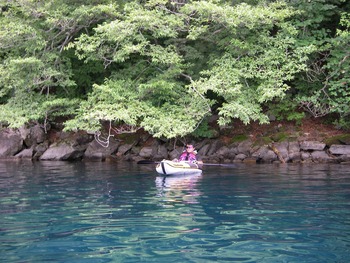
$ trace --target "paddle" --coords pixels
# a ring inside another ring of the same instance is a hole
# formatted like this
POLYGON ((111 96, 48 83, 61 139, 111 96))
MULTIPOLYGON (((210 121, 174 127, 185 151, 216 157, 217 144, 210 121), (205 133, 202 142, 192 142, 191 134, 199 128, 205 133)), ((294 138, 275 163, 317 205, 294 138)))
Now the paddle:
POLYGON ((156 164, 161 163, 159 161, 145 160, 141 160, 136 163, 138 164, 156 164))
MULTIPOLYGON (((218 166, 231 167, 235 167, 235 165, 233 164, 229 164, 213 163, 204 163, 201 165, 210 166, 218 166)), ((136 163, 138 164, 157 164, 161 162, 159 161, 145 160, 141 160, 136 163)))

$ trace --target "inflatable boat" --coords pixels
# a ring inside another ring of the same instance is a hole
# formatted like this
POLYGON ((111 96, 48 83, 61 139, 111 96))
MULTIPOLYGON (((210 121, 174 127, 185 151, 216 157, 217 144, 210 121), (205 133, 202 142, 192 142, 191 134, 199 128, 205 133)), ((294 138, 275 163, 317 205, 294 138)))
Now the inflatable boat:
POLYGON ((202 173, 202 171, 197 164, 193 163, 185 162, 176 162, 168 160, 163 160, 156 166, 156 170, 159 174, 168 175, 179 175, 194 174, 198 174, 202 173))

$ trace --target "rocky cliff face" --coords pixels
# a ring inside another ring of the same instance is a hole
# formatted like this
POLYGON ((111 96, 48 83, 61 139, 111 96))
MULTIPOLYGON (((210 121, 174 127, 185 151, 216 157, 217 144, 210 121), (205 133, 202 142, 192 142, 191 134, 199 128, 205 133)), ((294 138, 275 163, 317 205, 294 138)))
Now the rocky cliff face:
MULTIPOLYGON (((78 160, 93 160, 97 161, 112 160, 137 161, 145 159, 157 161, 164 159, 173 159, 178 157, 183 150, 183 146, 176 146, 172 143, 152 138, 151 136, 135 136, 125 139, 110 137, 108 141, 100 142, 87 133, 72 133, 58 132, 47 134, 37 125, 29 128, 22 128, 18 130, 4 129, 0 132, 0 158, 43 160, 71 161, 78 160)), ((258 143, 250 139, 233 143, 227 143, 219 139, 207 139, 193 143, 196 147, 204 162, 225 163, 245 162, 250 163, 272 163, 276 162, 289 163, 350 163, 350 141, 337 141, 330 145, 320 141, 299 140, 263 143, 258 143)))

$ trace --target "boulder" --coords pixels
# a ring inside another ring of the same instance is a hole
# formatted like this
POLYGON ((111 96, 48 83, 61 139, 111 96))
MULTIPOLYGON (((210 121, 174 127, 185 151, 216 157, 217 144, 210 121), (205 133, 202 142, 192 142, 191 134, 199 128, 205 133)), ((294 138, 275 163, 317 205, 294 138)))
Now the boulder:
POLYGON ((311 153, 311 157, 313 161, 319 163, 323 163, 336 162, 336 159, 335 159, 331 157, 324 151, 314 151, 312 152, 311 153))
POLYGON ((338 162, 344 163, 342 164, 349 162, 350 162, 350 155, 340 155, 337 159, 340 161, 338 162))
POLYGON ((304 141, 300 143, 300 149, 306 151, 321 151, 325 149, 326 144, 321 142, 315 141, 304 141))
POLYGON ((33 159, 39 159, 40 155, 41 157, 45 151, 49 148, 48 143, 49 142, 46 142, 39 144, 34 147, 34 152, 33 159))
POLYGON ((62 142, 58 143, 55 143, 50 146, 39 158, 39 160, 57 160, 64 161, 81 159, 82 158, 87 147, 87 145, 82 145, 74 146, 69 142, 62 142))
POLYGON ((342 155, 350 155, 350 145, 332 145, 329 150, 329 151, 331 154, 342 155))
POLYGON ((202 146, 198 152, 201 156, 206 156, 208 153, 210 149, 210 144, 206 144, 202 146))
POLYGON ((17 158, 27 159, 31 159, 33 158, 34 150, 35 149, 31 148, 29 149, 25 149, 14 156, 17 158))
POLYGON ((0 157, 6 157, 13 156, 22 150, 23 146, 23 140, 20 134, 20 133, 17 132, 13 130, 8 129, 0 133, 0 157))
POLYGON ((264 145, 263 144, 258 150, 253 153, 252 152, 252 157, 256 159, 258 163, 259 162, 266 163, 270 163, 278 159, 275 153, 271 150, 270 150, 268 146, 264 145))
POLYGON ((313 161, 311 159, 311 154, 308 152, 302 152, 301 151, 300 156, 302 160, 302 161, 306 162, 311 161, 309 162, 313 161))
POLYGON ((219 140, 215 140, 210 146, 209 151, 208 149, 207 155, 209 155, 209 156, 214 154, 222 145, 223 147, 223 143, 219 140))
POLYGON ((139 155, 140 157, 145 158, 152 158, 153 156, 153 147, 149 146, 144 146, 146 147, 141 148, 139 155))
POLYGON ((168 157, 168 151, 165 145, 158 145, 158 147, 156 147, 156 153, 154 154, 153 155, 156 160, 167 159, 168 157))
POLYGON ((84 159, 97 160, 105 160, 105 158, 111 155, 116 152, 119 146, 119 142, 111 138, 107 147, 104 147, 99 143, 95 140, 89 143, 83 157, 84 159))
POLYGON ((244 154, 240 153, 241 154, 237 154, 234 159, 234 162, 241 162, 246 158, 248 157, 244 154))
POLYGON ((230 149, 226 146, 223 146, 217 150, 216 154, 219 156, 223 158, 229 158, 230 149))
POLYGON ((131 150, 134 144, 125 144, 121 145, 118 147, 117 156, 120 156, 124 155, 131 150))
POLYGON ((150 158, 158 160, 159 159, 167 159, 168 157, 168 151, 165 145, 160 143, 159 141, 154 141, 152 145, 153 146, 146 146, 142 147, 139 153, 139 155, 140 157, 150 159, 150 158))
POLYGON ((300 151, 300 147, 299 142, 289 142, 288 151, 289 161, 294 162, 300 162, 301 158, 300 151))
POLYGON ((274 143, 274 145, 278 151, 280 155, 284 160, 286 162, 290 161, 289 160, 289 153, 288 151, 289 143, 286 141, 282 142, 280 142, 274 143))
POLYGON ((242 142, 240 142, 237 147, 237 149, 238 153, 242 153, 246 155, 247 156, 251 155, 250 154, 250 152, 252 145, 252 141, 248 140, 242 142))
POLYGON ((17 158, 28 159, 32 159, 34 151, 33 148, 28 148, 30 149, 25 149, 20 152, 14 156, 17 158))
POLYGON ((39 150, 42 151, 47 145, 45 142, 41 144, 42 148, 36 147, 37 152, 33 155, 40 160, 62 160, 60 161, 77 160, 82 159, 86 150, 88 147, 88 143, 92 141, 92 136, 84 132, 79 132, 75 133, 71 132, 64 132, 62 131, 57 134, 58 141, 50 145, 45 152, 40 155, 39 150))
POLYGON ((44 142, 46 138, 46 135, 44 130, 40 125, 36 125, 29 128, 27 128, 23 126, 20 129, 19 127, 19 131, 23 140, 24 140, 24 144, 28 147, 30 147, 34 145, 39 144, 44 142))
POLYGON ((180 148, 181 147, 177 147, 177 148, 169 152, 169 159, 171 160, 179 158, 179 157, 182 152, 182 147, 180 148))

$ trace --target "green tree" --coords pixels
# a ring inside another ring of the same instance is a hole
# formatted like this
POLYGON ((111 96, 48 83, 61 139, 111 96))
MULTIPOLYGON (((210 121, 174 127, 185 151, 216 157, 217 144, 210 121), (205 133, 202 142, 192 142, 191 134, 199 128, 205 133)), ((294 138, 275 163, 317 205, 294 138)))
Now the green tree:
POLYGON ((298 30, 298 45, 303 46, 311 43, 315 48, 314 52, 310 54, 307 63, 307 69, 296 77, 296 81, 292 84, 295 85, 294 100, 314 117, 318 117, 325 116, 329 114, 336 113, 342 118, 349 115, 349 94, 348 90, 349 76, 348 72, 349 64, 349 18, 350 4, 345 0, 334 1, 317 0, 313 1, 297 1, 294 6, 300 11, 298 16, 294 18, 293 22, 298 30))
POLYGON ((315 115, 337 113, 344 124, 349 115, 349 3, 344 0, 328 1, 324 0, 272 1, 265 0, 233 1, 219 0, 193 1, 151 0, 147 1, 131 0, 120 1, 100 0, 89 2, 78 0, 52 0, 46 1, 26 0, 0 1, 0 121, 15 128, 32 121, 46 122, 57 116, 65 116, 70 119, 65 123, 67 129, 78 129, 98 131, 106 121, 114 125, 125 125, 132 129, 143 128, 157 137, 173 138, 199 131, 204 134, 205 121, 213 114, 219 114, 219 125, 229 124, 233 119, 239 119, 247 124, 251 121, 268 122, 267 113, 273 110, 288 119, 301 118, 293 107, 300 106, 315 115))
POLYGON ((63 0, 41 1, 30 0, 20 1, 7 1, 1 0, 0 5, 1 10, 0 17, 0 115, 0 120, 12 127, 18 127, 31 121, 42 121, 51 116, 61 115, 65 116, 74 113, 74 109, 79 105, 79 88, 74 81, 72 62, 64 49, 69 42, 83 31, 90 30, 96 23, 104 21, 110 17, 114 16, 113 13, 116 8, 102 1, 100 5, 81 5, 81 1, 67 1, 63 0))
POLYGON ((197 1, 189 2, 181 6, 173 6, 167 1, 157 0, 140 4, 136 2, 125 5, 124 12, 111 22, 102 24, 96 27, 92 35, 83 34, 71 47, 77 50, 79 58, 89 61, 101 60, 106 66, 117 63, 121 68, 101 86, 96 86, 90 97, 92 103, 81 108, 76 118, 67 123, 67 128, 80 127, 79 124, 94 123, 93 129, 98 129, 97 124, 102 120, 121 121, 131 125, 141 126, 156 136, 175 137, 193 132, 206 115, 210 114, 210 106, 216 102, 208 95, 210 91, 225 100, 218 109, 220 117, 219 124, 223 125, 230 122, 232 118, 238 118, 248 124, 251 120, 266 122, 267 118, 262 109, 262 105, 277 97, 283 97, 289 87, 286 82, 292 80, 295 73, 305 70, 307 55, 314 50, 312 45, 300 47, 295 45, 296 28, 287 20, 296 13, 284 3, 265 3, 252 6, 247 4, 231 5, 214 1, 197 1), (103 100, 107 90, 114 95, 103 100), (133 114, 124 115, 125 111, 133 114))

